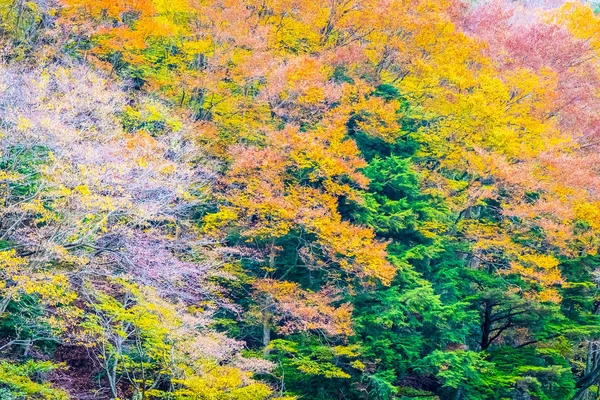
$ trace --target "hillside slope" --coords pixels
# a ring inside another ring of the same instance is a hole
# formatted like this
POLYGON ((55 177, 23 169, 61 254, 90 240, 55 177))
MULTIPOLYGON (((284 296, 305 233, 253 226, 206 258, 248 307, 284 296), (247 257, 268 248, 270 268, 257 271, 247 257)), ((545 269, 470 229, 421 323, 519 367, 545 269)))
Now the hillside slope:
POLYGON ((600 343, 598 251, 600 243, 600 17, 587 2, 416 0, 331 0, 325 1, 231 0, 0 0, 0 399, 288 399, 578 399, 600 399, 600 343))

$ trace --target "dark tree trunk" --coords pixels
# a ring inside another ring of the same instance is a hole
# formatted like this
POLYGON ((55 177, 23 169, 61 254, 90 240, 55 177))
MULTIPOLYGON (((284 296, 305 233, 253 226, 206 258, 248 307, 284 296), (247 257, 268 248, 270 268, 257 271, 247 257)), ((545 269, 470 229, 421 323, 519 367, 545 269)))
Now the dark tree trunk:
POLYGON ((480 345, 481 345, 481 351, 485 350, 489 347, 490 343, 490 338, 492 321, 491 318, 492 308, 489 300, 486 300, 484 304, 484 318, 481 326, 482 334, 480 345))

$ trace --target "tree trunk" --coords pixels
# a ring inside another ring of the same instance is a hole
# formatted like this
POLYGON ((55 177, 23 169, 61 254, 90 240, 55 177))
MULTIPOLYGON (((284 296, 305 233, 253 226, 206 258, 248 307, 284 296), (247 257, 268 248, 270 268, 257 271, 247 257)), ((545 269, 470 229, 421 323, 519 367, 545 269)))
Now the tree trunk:
MULTIPOLYGON (((269 353, 268 347, 270 343, 271 339, 271 322, 272 316, 270 311, 272 299, 268 296, 262 309, 262 316, 263 338, 264 353, 265 355, 269 353)), ((271 272, 275 270, 276 252, 275 245, 274 241, 270 244, 269 261, 269 268, 271 272)))
POLYGON ((490 343, 491 325, 492 324, 491 317, 492 308, 491 308, 489 300, 486 300, 484 304, 485 309, 484 310, 484 319, 481 326, 482 333, 480 346, 482 351, 486 350, 489 346, 490 343))
POLYGON ((462 387, 458 387, 455 394, 454 399, 455 400, 461 400, 463 396, 463 392, 462 387))
POLYGON ((585 388, 583 389, 579 389, 576 393, 572 398, 572 400, 585 400, 589 388, 585 388))
POLYGON ((592 385, 596 384, 600 376, 600 366, 596 366, 596 367, 583 377, 576 383, 577 391, 575 395, 573 396, 572 400, 584 400, 589 389, 592 385))
POLYGON ((265 348, 270 345, 271 338, 270 317, 269 313, 265 310, 263 313, 263 320, 262 318, 263 326, 263 344, 265 348))

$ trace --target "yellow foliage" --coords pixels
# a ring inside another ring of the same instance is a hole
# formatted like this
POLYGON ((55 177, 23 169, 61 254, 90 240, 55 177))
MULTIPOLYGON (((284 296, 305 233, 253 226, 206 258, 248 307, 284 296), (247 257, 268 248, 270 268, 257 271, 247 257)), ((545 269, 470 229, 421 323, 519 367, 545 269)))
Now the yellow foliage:
POLYGON ((10 270, 14 270, 18 268, 23 267, 27 264, 27 259, 17 256, 16 250, 12 249, 13 250, 0 250, 0 268, 10 270))

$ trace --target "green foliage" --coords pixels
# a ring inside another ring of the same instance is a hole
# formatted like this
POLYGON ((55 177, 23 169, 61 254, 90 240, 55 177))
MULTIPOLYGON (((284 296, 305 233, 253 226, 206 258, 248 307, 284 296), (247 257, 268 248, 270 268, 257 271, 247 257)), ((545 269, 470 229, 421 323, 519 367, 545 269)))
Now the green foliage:
MULTIPOLYGON (((34 145, 29 147, 21 146, 16 146, 12 147, 0 154, 0 171, 12 175, 16 178, 8 181, 7 187, 13 199, 23 199, 33 196, 41 187, 41 175, 40 170, 44 165, 48 165, 51 159, 51 152, 47 147, 40 145, 34 145)), ((23 121, 22 124, 27 124, 27 121, 23 121)))
POLYGON ((9 38, 11 47, 10 58, 15 59, 23 59, 29 53, 35 50, 40 38, 44 33, 44 25, 48 23, 50 10, 44 9, 40 2, 19 0, 20 1, 2 0, 0 3, 0 30, 3 39, 9 38))
POLYGON ((139 110, 128 105, 121 114, 121 122, 125 131, 130 132, 144 131, 154 136, 177 131, 181 128, 181 122, 178 120, 167 115, 169 111, 166 107, 157 103, 155 104, 151 103, 140 105, 139 110))
POLYGON ((42 399, 53 400, 64 400, 68 399, 67 394, 59 390, 53 388, 49 385, 44 383, 39 383, 42 377, 58 367, 50 362, 39 362, 29 361, 19 364, 2 361, 0 364, 0 398, 8 400, 42 399))
POLYGON ((598 400, 600 377, 600 197, 597 132, 600 98, 600 20, 595 3, 569 2, 557 9, 537 9, 528 2, 475 2, 467 8, 460 0, 379 1, 179 0, 0 0, 0 59, 15 64, 0 72, 0 127, 0 399, 67 399, 67 394, 47 383, 55 376, 75 374, 90 393, 99 389, 117 400, 250 400, 287 399, 598 400), (71 358, 71 370, 44 360, 71 358))

